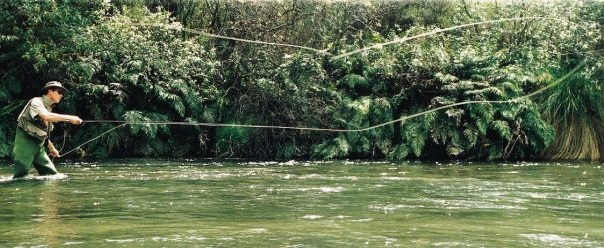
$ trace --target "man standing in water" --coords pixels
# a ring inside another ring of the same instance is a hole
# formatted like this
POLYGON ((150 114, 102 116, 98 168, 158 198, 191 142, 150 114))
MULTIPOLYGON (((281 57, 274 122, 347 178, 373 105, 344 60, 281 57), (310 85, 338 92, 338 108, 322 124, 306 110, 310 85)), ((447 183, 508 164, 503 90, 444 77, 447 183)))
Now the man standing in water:
POLYGON ((41 176, 50 175, 54 175, 59 173, 56 169, 53 163, 47 154, 44 146, 46 145, 51 156, 56 157, 60 157, 58 150, 57 150, 49 139, 49 135, 53 128, 53 122, 69 122, 73 124, 81 124, 82 120, 77 116, 57 114, 51 112, 53 107, 60 102, 62 98, 67 92, 60 82, 52 81, 46 84, 39 92, 42 96, 33 98, 28 102, 19 116, 17 122, 17 126, 13 152, 14 164, 14 173, 13 178, 21 178, 27 176, 32 164, 41 176))

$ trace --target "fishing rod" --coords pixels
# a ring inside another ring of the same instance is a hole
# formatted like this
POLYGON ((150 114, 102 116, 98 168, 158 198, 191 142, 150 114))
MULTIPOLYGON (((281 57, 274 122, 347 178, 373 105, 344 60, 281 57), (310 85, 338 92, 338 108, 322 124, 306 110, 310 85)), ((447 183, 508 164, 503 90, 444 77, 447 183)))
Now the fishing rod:
POLYGON ((185 122, 163 121, 137 121, 115 120, 83 120, 82 123, 120 123, 128 125, 172 125, 195 126, 220 127, 234 127, 253 128, 276 129, 284 129, 314 131, 320 131, 343 132, 360 131, 362 130, 348 129, 334 129, 326 128, 304 127, 281 126, 271 125, 261 125, 239 124, 208 123, 200 122, 185 122))

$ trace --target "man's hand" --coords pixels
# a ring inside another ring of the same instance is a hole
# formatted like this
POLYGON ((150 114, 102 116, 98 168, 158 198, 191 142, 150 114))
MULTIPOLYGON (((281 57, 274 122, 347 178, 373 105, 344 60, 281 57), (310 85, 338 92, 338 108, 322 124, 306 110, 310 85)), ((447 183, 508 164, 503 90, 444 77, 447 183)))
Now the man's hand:
POLYGON ((57 157, 61 157, 58 150, 54 147, 53 143, 49 140, 48 139, 47 146, 49 153, 49 155, 56 158, 57 157))
POLYGON ((50 153, 49 155, 56 158, 61 157, 58 150, 56 148, 52 147, 50 148, 49 149, 49 153, 50 153))
POLYGON ((82 123, 82 119, 81 119, 77 116, 72 116, 74 117, 70 118, 69 122, 72 124, 80 124, 82 123))

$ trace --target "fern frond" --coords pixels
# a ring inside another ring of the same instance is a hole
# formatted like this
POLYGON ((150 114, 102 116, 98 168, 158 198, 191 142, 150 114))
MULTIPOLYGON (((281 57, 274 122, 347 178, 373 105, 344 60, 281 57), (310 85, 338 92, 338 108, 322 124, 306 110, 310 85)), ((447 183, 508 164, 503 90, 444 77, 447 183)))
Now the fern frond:
POLYGON ((157 87, 157 95, 159 99, 166 103, 170 106, 178 113, 180 117, 184 117, 186 109, 186 108, 181 98, 181 97, 176 94, 170 92, 162 87, 157 87))
POLYGON ((478 135, 478 131, 472 128, 467 128, 463 131, 465 139, 468 141, 467 147, 473 147, 477 145, 478 135))
POLYGON ((465 110, 464 110, 460 108, 452 108, 445 111, 446 116, 449 118, 453 119, 458 126, 461 122, 461 120, 465 113, 465 110))
POLYGON ((495 133, 497 135, 502 138, 506 140, 511 140, 512 136, 511 131, 511 129, 509 125, 506 121, 497 120, 492 122, 490 126, 491 128, 495 133))
POLYGON ((328 141, 315 146, 313 150, 313 157, 319 157, 325 159, 342 158, 348 155, 351 147, 348 143, 344 137, 338 137, 328 141))
MULTIPOLYGON (((168 117, 164 115, 155 113, 147 113, 139 111, 128 111, 123 115, 123 119, 130 122, 160 122, 167 121, 168 117)), ((169 133, 168 125, 135 124, 133 125, 129 125, 132 134, 137 135, 143 135, 148 136, 153 140, 157 135, 160 130, 164 133, 169 133)))
POLYGON ((440 72, 439 72, 435 74, 435 77, 441 82, 445 84, 447 84, 459 81, 459 78, 451 74, 447 74, 440 72))
POLYGON ((396 146, 395 146, 392 151, 388 154, 388 159, 391 160, 403 160, 407 158, 409 156, 410 152, 410 151, 407 145, 403 144, 401 144, 396 146))
POLYGON ((424 137, 416 136, 411 139, 410 146, 411 151, 413 152, 416 157, 420 157, 426 141, 424 137))
POLYGON ((454 145, 449 145, 451 146, 447 146, 447 154, 451 156, 456 156, 460 155, 460 154, 465 151, 463 149, 459 147, 454 145))
POLYGON ((475 124, 479 134, 483 136, 487 134, 488 128, 491 120, 490 120, 486 118, 478 118, 480 119, 476 120, 475 124))

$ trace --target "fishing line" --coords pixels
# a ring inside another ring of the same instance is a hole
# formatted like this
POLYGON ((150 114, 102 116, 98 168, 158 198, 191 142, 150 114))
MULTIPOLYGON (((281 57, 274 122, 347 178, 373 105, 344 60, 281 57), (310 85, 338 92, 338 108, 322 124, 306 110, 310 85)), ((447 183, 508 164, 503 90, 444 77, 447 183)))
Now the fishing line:
POLYGON ((207 33, 202 31, 197 30, 174 25, 158 23, 130 23, 126 25, 139 26, 147 26, 158 27, 177 30, 190 32, 204 36, 209 37, 220 39, 231 40, 249 43, 265 45, 289 47, 307 50, 322 54, 327 53, 327 49, 320 50, 318 49, 302 46, 289 44, 272 42, 268 42, 256 40, 252 40, 219 35, 207 33))
POLYGON ((349 56, 355 54, 367 51, 372 49, 381 48, 388 45, 399 43, 419 38, 428 36, 453 30, 458 29, 474 26, 486 24, 490 24, 494 23, 510 21, 530 20, 539 19, 552 19, 554 18, 542 17, 519 17, 517 18, 507 18, 495 20, 486 21, 464 24, 442 29, 438 29, 428 32, 423 33, 413 36, 409 37, 405 37, 393 40, 388 42, 380 43, 349 52, 344 53, 333 57, 333 59, 338 59, 349 56))
POLYGON ((116 129, 124 126, 129 123, 124 123, 120 125, 119 125, 108 130, 93 138, 79 145, 73 149, 65 153, 60 155, 61 157, 71 153, 79 149, 81 149, 81 147, 93 141, 98 139, 102 136, 116 129))
MULTIPOLYGON (((357 129, 339 129, 325 128, 264 125, 232 124, 191 122, 155 121, 136 121, 114 120, 84 120, 83 123, 119 123, 121 124, 106 131, 92 139, 61 155, 61 157, 79 149, 83 146, 118 128, 128 125, 172 125, 195 126, 220 127, 262 128, 267 129, 283 129, 305 131, 347 132, 362 132, 372 130, 426 114, 453 107, 472 104, 494 104, 513 103, 537 95, 558 84, 572 75, 585 65, 585 59, 581 63, 561 78, 550 84, 542 88, 527 95, 508 100, 493 101, 487 100, 466 101, 438 107, 383 123, 365 128, 357 129)), ((554 19, 545 17, 521 17, 517 18, 509 18, 464 24, 442 29, 439 29, 409 37, 402 38, 383 43, 376 44, 371 46, 348 52, 332 57, 332 59, 339 59, 344 57, 374 49, 381 48, 387 45, 395 44, 457 29, 486 24, 510 21, 514 21, 544 19, 554 19)), ((204 36, 250 43, 275 46, 280 46, 297 48, 311 51, 322 54, 328 54, 327 49, 321 50, 303 46, 271 42, 258 41, 211 34, 200 31, 179 26, 157 23, 131 23, 127 25, 140 26, 149 26, 180 30, 195 33, 204 36)))
POLYGON ((414 114, 380 124, 366 128, 353 130, 356 131, 366 131, 374 129, 399 122, 402 122, 406 120, 433 112, 457 106, 473 104, 480 104, 491 103, 495 104, 510 103, 518 102, 518 101, 532 97, 541 93, 558 84, 574 74, 587 63, 585 58, 582 62, 561 78, 552 83, 529 94, 508 100, 490 101, 492 100, 483 100, 467 101, 450 104, 414 114))
POLYGON ((233 127, 254 128, 277 129, 288 129, 306 131, 328 131, 337 132, 358 131, 360 130, 331 129, 327 128, 301 127, 282 126, 266 125, 260 125, 238 124, 207 123, 201 122, 183 122, 161 121, 136 121, 114 120, 84 120, 83 123, 119 123, 135 125, 171 125, 194 126, 221 127, 233 127))
MULTIPOLYGON (((503 22, 542 19, 555 19, 550 17, 519 17, 515 18, 508 18, 463 24, 443 29, 438 29, 428 32, 422 33, 418 35, 396 39, 391 41, 377 44, 341 54, 336 56, 333 56, 332 59, 338 59, 359 53, 389 45, 399 43, 424 37, 453 30, 475 26, 503 22)), ((140 26, 147 26, 186 31, 208 37, 258 44, 276 46, 280 46, 296 48, 310 51, 321 54, 331 54, 326 51, 330 48, 322 49, 317 49, 303 46, 281 43, 245 39, 212 34, 197 30, 176 25, 157 23, 129 23, 125 25, 140 26)), ((116 24, 122 24, 121 22, 116 24)))
POLYGON ((72 152, 110 132, 126 125, 171 125, 194 126, 221 127, 261 128, 266 129, 282 129, 304 131, 342 132, 364 132, 407 120, 416 117, 441 110, 458 106, 473 104, 500 104, 517 102, 523 99, 527 99, 543 92, 558 84, 574 74, 586 64, 586 60, 584 60, 565 75, 554 82, 543 87, 529 94, 508 100, 500 100, 496 101, 490 100, 480 100, 460 102, 442 106, 403 117, 390 121, 365 128, 355 129, 336 129, 326 128, 304 127, 265 125, 231 124, 214 123, 192 122, 155 121, 137 121, 115 120, 84 120, 83 123, 120 123, 120 125, 108 130, 92 139, 63 154, 62 156, 66 155, 72 152))

